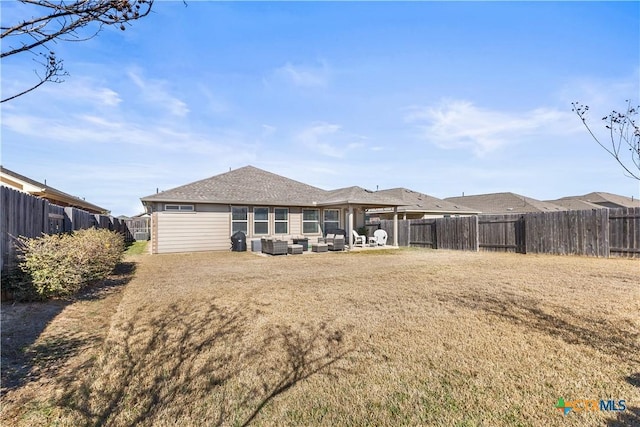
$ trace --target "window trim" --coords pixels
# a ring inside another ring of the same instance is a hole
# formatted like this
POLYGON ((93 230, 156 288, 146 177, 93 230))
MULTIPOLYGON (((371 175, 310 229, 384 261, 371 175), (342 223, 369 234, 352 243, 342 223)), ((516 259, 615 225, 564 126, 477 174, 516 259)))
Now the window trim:
POLYGON ((305 234, 319 234, 321 233, 320 226, 320 209, 314 208, 310 208, 308 209, 302 209, 302 233, 305 234), (317 212, 317 219, 313 220, 306 220, 304 219, 304 215, 305 211, 313 211, 317 212), (313 223, 316 225, 315 230, 314 232, 305 232, 305 223, 313 223))
POLYGON ((323 210, 322 221, 323 228, 326 233, 327 229, 326 224, 328 222, 333 223, 337 222, 337 226, 334 228, 339 229, 340 227, 341 210, 339 209, 335 209, 331 208, 333 209, 325 209, 323 210), (326 221, 326 217, 325 216, 327 212, 331 212, 332 211, 336 211, 337 213, 337 220, 335 221, 326 221))
POLYGON ((268 235, 269 233, 270 226, 269 225, 269 208, 264 206, 254 206, 253 209, 253 235, 268 235), (256 217, 256 210, 258 209, 266 209, 267 213, 267 218, 263 220, 257 220, 256 217), (266 233, 260 233, 256 232, 256 223, 260 223, 261 224, 266 223, 267 225, 267 229, 266 233))
POLYGON ((164 211, 167 212, 195 212, 195 206, 193 205, 181 204, 164 204, 164 211), (167 209, 170 207, 175 207, 178 209, 167 209))
POLYGON ((249 220, 249 210, 248 206, 231 206, 230 212, 231 226, 231 233, 233 234, 237 231, 234 231, 234 223, 243 223, 246 225, 244 233, 247 235, 249 230, 248 226, 249 220), (246 219, 244 220, 234 220, 233 217, 233 210, 235 209, 244 209, 246 214, 246 219))
POLYGON ((289 219, 290 217, 289 212, 289 208, 287 207, 274 207, 273 211, 274 223, 274 234, 289 234, 289 219), (279 220, 277 219, 276 210, 284 210, 286 213, 286 220, 279 220), (276 227, 278 223, 285 223, 286 225, 286 230, 284 233, 280 233, 277 231, 277 227, 276 227))

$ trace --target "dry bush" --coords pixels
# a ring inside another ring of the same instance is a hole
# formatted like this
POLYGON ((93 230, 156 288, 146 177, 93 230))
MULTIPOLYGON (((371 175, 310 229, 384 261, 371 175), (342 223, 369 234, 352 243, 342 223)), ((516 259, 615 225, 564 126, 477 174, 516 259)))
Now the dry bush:
POLYGON ((36 238, 19 237, 17 241, 21 254, 20 268, 30 276, 32 285, 37 296, 43 299, 70 295, 76 292, 89 283, 106 277, 114 268, 121 258, 124 250, 124 242, 121 235, 107 230, 88 229, 77 231, 71 234, 53 235, 47 235, 36 238))

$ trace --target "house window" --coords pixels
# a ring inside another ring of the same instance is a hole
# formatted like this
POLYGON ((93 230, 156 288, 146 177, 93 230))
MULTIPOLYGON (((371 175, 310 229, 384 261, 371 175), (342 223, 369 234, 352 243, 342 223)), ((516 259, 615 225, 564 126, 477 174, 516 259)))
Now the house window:
POLYGON ((268 215, 269 209, 266 207, 256 207, 253 209, 254 213, 254 235, 268 234, 268 215))
POLYGON ((232 207, 232 234, 237 233, 235 232, 241 231, 246 234, 248 229, 248 207, 232 207))
POLYGON ((193 212, 194 210, 194 206, 192 205, 180 205, 174 204, 172 205, 168 204, 166 205, 165 206, 165 211, 178 212, 193 212))
POLYGON ((324 230, 326 232, 340 228, 339 227, 339 209, 328 209, 324 211, 324 216, 323 220, 324 230))
POLYGON ((303 234, 309 234, 318 233, 319 225, 319 209, 303 209, 303 234))
POLYGON ((288 208, 274 208, 275 220, 275 234, 288 234, 288 208))

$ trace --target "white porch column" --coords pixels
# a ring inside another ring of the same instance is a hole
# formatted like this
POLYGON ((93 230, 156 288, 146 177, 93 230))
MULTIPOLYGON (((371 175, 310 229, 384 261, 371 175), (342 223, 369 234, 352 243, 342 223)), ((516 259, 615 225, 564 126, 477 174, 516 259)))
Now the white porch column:
POLYGON ((393 242, 394 246, 398 246, 398 207, 394 205, 394 210, 393 221, 394 219, 393 227, 394 237, 393 242))
POLYGON ((346 240, 345 244, 348 244, 350 249, 351 249, 353 245, 352 242, 353 236, 352 238, 353 233, 352 232, 354 228, 354 216, 353 207, 349 204, 348 211, 348 223, 346 240))

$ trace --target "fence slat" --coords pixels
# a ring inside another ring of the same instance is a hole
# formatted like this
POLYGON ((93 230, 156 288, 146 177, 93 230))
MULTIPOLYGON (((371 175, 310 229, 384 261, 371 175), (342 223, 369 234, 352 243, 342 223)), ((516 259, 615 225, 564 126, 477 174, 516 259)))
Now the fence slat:
POLYGON ((20 236, 29 237, 38 237, 44 234, 52 234, 72 231, 94 227, 105 228, 119 232, 124 235, 126 241, 132 241, 131 235, 127 233, 127 228, 123 221, 117 218, 92 214, 75 208, 58 206, 50 203, 46 200, 0 185, 0 267, 3 271, 15 267, 17 263, 17 253, 13 238, 20 236))
MULTIPOLYGON (((542 253, 562 255, 582 255, 598 257, 620 256, 625 257, 640 257, 640 208, 622 208, 618 209, 600 209, 573 211, 541 212, 523 214, 489 215, 413 220, 400 220, 398 229, 400 246, 412 246, 442 249, 500 251, 523 253, 542 253)), ((393 234, 393 220, 382 220, 379 227, 385 229, 391 238, 393 234)))

